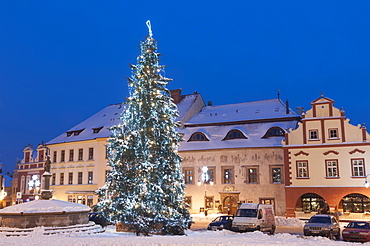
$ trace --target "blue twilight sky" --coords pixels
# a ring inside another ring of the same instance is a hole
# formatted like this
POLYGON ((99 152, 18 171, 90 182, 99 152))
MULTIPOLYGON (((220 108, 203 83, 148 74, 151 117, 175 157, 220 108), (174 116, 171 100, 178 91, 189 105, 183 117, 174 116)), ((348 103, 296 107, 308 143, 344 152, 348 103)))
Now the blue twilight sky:
POLYGON ((236 0, 232 1, 176 1, 172 0, 158 1, 96 1, 43 0, 21 1, 0 1, 0 161, 6 164, 7 171, 12 171, 17 157, 22 157, 22 150, 29 142, 35 147, 42 141, 48 141, 89 117, 109 104, 123 102, 128 95, 126 77, 132 75, 128 63, 136 63, 136 57, 139 53, 138 44, 148 33, 145 21, 151 20, 154 38, 158 40, 159 52, 163 54, 161 64, 166 65, 166 76, 175 80, 169 84, 169 89, 183 88, 183 95, 197 91, 202 94, 206 102, 210 100, 215 105, 276 98, 279 89, 283 100, 289 99, 291 108, 302 106, 306 109, 310 109, 310 102, 319 97, 321 91, 328 97, 335 100, 335 107, 346 109, 346 115, 353 124, 370 123, 369 102, 370 54, 370 0, 343 1, 339 0, 299 1, 263 1, 236 0))

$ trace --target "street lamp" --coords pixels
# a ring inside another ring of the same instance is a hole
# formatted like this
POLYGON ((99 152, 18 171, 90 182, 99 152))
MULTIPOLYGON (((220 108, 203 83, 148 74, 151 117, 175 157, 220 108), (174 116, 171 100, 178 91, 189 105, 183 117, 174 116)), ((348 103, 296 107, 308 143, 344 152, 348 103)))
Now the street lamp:
POLYGON ((204 210, 206 215, 207 213, 207 199, 206 188, 206 184, 210 184, 212 187, 214 183, 213 181, 208 173, 208 168, 207 166, 203 166, 202 168, 202 172, 198 180, 198 186, 200 186, 203 182, 204 188, 204 210))
POLYGON ((38 198, 36 189, 38 189, 41 183, 38 177, 38 175, 33 175, 30 181, 28 182, 29 188, 31 191, 33 188, 34 192, 35 200, 39 199, 38 198))
POLYGON ((368 178, 369 175, 370 177, 370 174, 369 174, 365 177, 365 181, 364 185, 367 189, 368 188, 370 187, 370 183, 369 183, 367 178, 368 178))

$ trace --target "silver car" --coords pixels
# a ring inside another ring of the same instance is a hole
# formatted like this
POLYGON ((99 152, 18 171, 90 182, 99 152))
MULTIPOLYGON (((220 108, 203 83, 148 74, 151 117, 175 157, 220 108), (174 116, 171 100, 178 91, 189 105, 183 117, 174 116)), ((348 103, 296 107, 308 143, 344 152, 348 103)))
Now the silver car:
POLYGON ((305 236, 322 236, 327 237, 330 239, 334 239, 339 240, 340 238, 340 226, 337 220, 333 215, 325 214, 317 214, 313 216, 309 219, 309 220, 305 225, 303 231, 305 236))

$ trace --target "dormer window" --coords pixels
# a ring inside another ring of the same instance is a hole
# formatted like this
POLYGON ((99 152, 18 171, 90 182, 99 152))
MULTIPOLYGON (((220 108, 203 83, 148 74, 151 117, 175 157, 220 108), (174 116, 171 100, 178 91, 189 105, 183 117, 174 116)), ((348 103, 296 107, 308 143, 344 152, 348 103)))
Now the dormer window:
POLYGON ((93 133, 99 133, 100 131, 103 127, 104 126, 97 128, 91 128, 93 129, 93 133))
POLYGON ((237 130, 232 130, 230 131, 229 131, 227 135, 223 140, 241 139, 247 139, 247 138, 241 131, 237 130))
POLYGON ((276 137, 280 137, 285 135, 285 131, 282 128, 278 127, 273 127, 269 129, 263 137, 263 138, 276 137))
POLYGON ((66 132, 67 133, 67 137, 69 137, 73 135, 76 136, 77 136, 85 129, 80 129, 82 130, 77 130, 66 132))
POLYGON ((195 132, 195 134, 194 132, 188 141, 209 141, 205 135, 203 133, 199 132, 195 132))

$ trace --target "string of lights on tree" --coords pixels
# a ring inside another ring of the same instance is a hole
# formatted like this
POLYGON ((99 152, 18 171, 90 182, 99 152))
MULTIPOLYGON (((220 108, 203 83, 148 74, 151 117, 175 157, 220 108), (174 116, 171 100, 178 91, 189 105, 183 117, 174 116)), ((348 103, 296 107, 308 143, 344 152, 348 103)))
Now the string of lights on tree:
POLYGON ((180 168, 181 158, 178 153, 178 146, 181 139, 176 130, 175 119, 178 115, 177 105, 173 101, 169 91, 166 87, 171 79, 164 77, 164 66, 159 64, 159 53, 157 53, 157 42, 153 39, 150 22, 148 20, 149 35, 140 44, 140 54, 137 58, 137 65, 131 65, 133 75, 128 79, 129 91, 129 96, 126 102, 126 108, 120 117, 121 124, 111 127, 112 134, 108 141, 108 163, 112 170, 107 175, 107 184, 98 191, 101 201, 98 206, 112 222, 121 222, 134 228, 138 234, 142 233, 146 234, 154 230, 159 225, 163 225, 163 233, 168 234, 183 234, 190 220, 190 215, 184 202, 185 195, 184 190, 184 184, 180 168))

